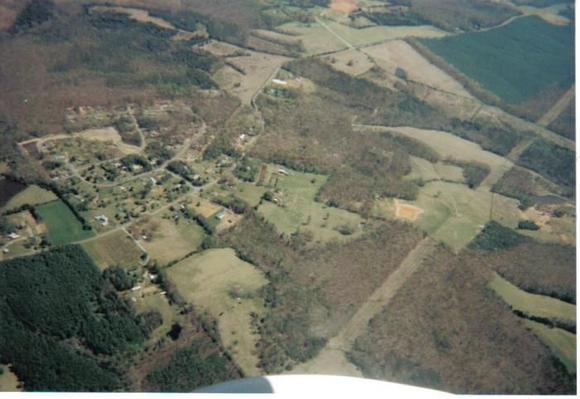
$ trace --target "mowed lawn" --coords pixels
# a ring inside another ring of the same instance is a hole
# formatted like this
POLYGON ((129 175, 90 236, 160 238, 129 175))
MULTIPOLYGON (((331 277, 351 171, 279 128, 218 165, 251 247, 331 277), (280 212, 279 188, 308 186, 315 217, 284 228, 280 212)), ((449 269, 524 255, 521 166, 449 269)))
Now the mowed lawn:
POLYGON ((56 245, 62 245, 92 237, 95 233, 91 230, 84 230, 82 224, 64 202, 57 200, 39 206, 35 208, 37 213, 43 221, 48 226, 48 238, 51 244, 56 245))
POLYGON ((165 272, 169 280, 176 288, 179 294, 187 301, 193 304, 201 311, 206 311, 217 320, 219 332, 224 346, 229 349, 233 357, 243 370, 246 375, 258 375, 260 371, 256 367, 258 360, 255 353, 255 348, 257 337, 252 328, 252 313, 261 314, 263 310, 263 299, 259 291, 267 282, 264 276, 256 267, 239 259, 232 248, 208 250, 191 256, 166 269, 165 272))
POLYGON ((547 23, 538 17, 532 16, 518 19, 503 27, 482 32, 473 32, 437 39, 422 40, 422 43, 461 72, 479 83, 485 88, 507 102, 514 104, 522 103, 538 95, 542 90, 556 86, 567 88, 574 82, 574 33, 572 25, 558 26, 547 23))
POLYGON ((127 235, 124 231, 119 230, 108 234, 82 243, 82 247, 93 260, 96 265, 102 269, 112 266, 129 267, 139 265, 140 258, 143 253, 134 242, 132 238, 127 235))

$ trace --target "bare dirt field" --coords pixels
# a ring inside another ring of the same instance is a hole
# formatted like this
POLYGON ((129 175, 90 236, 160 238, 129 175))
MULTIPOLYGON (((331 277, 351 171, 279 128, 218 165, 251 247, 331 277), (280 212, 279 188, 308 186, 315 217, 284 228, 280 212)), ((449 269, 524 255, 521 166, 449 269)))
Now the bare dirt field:
POLYGON ((407 74, 409 80, 413 80, 435 88, 441 90, 469 98, 473 98, 463 86, 446 73, 432 64, 422 56, 406 42, 401 40, 392 41, 364 48, 364 52, 376 60, 377 64, 389 73, 394 74, 397 68, 402 68, 407 74))
POLYGON ((416 221, 419 216, 424 212, 424 210, 416 206, 409 204, 403 203, 400 201, 395 199, 395 217, 398 218, 410 221, 416 221))
POLYGON ((357 1, 355 0, 332 0, 330 6, 331 9, 342 13, 350 13, 358 8, 357 1))

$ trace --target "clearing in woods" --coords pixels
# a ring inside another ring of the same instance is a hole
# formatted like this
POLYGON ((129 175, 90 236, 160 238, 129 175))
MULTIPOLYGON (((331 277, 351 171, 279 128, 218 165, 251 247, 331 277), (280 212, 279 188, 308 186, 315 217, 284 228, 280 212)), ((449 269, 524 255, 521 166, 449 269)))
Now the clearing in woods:
POLYGON ((484 163, 490 167, 490 172, 486 179, 480 184, 479 189, 484 190, 489 190, 513 165, 510 161, 496 154, 484 150, 477 144, 459 137, 447 132, 421 129, 409 127, 381 128, 377 127, 378 130, 386 130, 401 134, 418 140, 428 145, 439 154, 442 159, 452 158, 460 161, 484 163))
POLYGON ((92 258, 94 263, 101 269, 105 269, 112 266, 129 267, 137 266, 143 253, 141 249, 137 246, 132 238, 123 230, 116 230, 90 240, 84 241, 81 245, 87 254, 92 258))
POLYGON ((363 52, 367 54, 377 62, 377 65, 390 74, 394 74, 398 67, 406 72, 408 80, 419 82, 433 88, 468 98, 472 98, 471 94, 456 80, 421 56, 415 49, 403 40, 395 40, 364 48, 363 52))
POLYGON ((208 250, 185 259, 165 270, 168 278, 172 282, 181 296, 202 311, 206 311, 218 321, 218 329, 224 345, 247 376, 256 376, 261 373, 257 366, 258 359, 255 353, 255 346, 258 338, 252 326, 252 313, 263 314, 263 301, 258 291, 268 282, 257 268, 237 258, 233 249, 226 248, 208 250))
POLYGON ((575 326, 576 318, 576 306, 572 304, 547 296, 529 293, 520 289, 503 278, 499 275, 495 274, 488 286, 509 305, 513 309, 527 315, 552 320, 572 326, 575 326))
POLYGON ((362 229, 360 224, 362 220, 359 215, 348 211, 333 207, 329 207, 315 200, 317 194, 326 181, 328 176, 287 170, 281 167, 269 166, 275 171, 279 169, 286 171, 282 173, 275 172, 270 175, 276 180, 275 186, 281 191, 274 196, 272 201, 266 201, 258 208, 258 212, 274 225, 279 232, 290 235, 299 231, 312 233, 313 243, 322 243, 337 239, 342 241, 360 236, 362 229))
POLYGON ((405 179, 412 180, 419 180, 426 182, 440 180, 455 182, 460 183, 464 183, 465 181, 462 168, 455 165, 440 162, 434 163, 424 159, 412 156, 410 156, 411 167, 412 169, 410 173, 404 177, 405 179))
POLYGON ((576 374, 576 335, 562 329, 554 327, 549 327, 544 324, 530 320, 523 320, 524 324, 543 342, 547 345, 554 354, 564 365, 570 374, 576 374))
POLYGON ((369 71, 374 65, 367 55, 362 52, 355 49, 344 51, 323 57, 326 62, 330 63, 333 68, 342 72, 344 72, 354 76, 359 76, 369 71))
MULTIPOLYGON (((214 74, 214 78, 221 88, 240 98, 243 105, 250 105, 254 96, 269 80, 281 65, 290 60, 290 58, 282 56, 274 55, 247 50, 240 48, 244 55, 228 57, 225 65, 214 74)), ((213 47, 208 47, 207 50, 211 52, 213 47)))
POLYGON ((6 365, 0 364, 1 373, 0 374, 0 392, 12 392, 21 391, 20 383, 15 373, 10 369, 10 365, 6 365))

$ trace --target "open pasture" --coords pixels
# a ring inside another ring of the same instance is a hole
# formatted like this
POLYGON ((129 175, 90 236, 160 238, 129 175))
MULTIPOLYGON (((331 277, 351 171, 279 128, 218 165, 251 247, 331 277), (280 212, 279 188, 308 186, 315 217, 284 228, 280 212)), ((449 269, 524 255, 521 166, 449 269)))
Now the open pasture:
POLYGON ((317 23, 310 23, 306 24, 297 22, 289 22, 276 28, 279 32, 299 38, 303 42, 305 53, 308 55, 313 55, 332 52, 345 49, 348 48, 342 41, 333 35, 321 25, 317 23))
POLYGON ((412 171, 404 177, 407 179, 414 180, 419 180, 426 182, 440 180, 462 183, 465 181, 461 167, 440 162, 434 163, 424 159, 412 156, 410 156, 410 160, 412 171))
POLYGON ((395 74, 398 67, 406 72, 408 80, 416 81, 431 87, 460 96, 468 98, 473 98, 460 83, 419 54, 415 49, 403 40, 395 40, 364 48, 363 51, 375 60, 378 66, 382 68, 390 74, 395 74))
POLYGON ((259 371, 256 365, 258 360, 254 352, 257 337, 251 325, 251 312, 261 314, 263 310, 263 300, 259 296, 259 290, 268 282, 258 269, 236 257, 235 251, 229 248, 208 250, 185 259, 166 270, 168 279, 173 283, 181 296, 202 311, 206 311, 218 321, 218 327, 222 341, 233 357, 247 375, 258 375, 259 371))
POLYGON ((481 189, 489 190, 494 183, 498 180, 512 167, 512 163, 506 159, 493 153, 484 150, 478 145, 470 141, 466 140, 447 132, 431 130, 420 129, 409 127, 399 127, 395 128, 388 128, 388 130, 416 139, 428 145, 440 155, 442 159, 451 158, 459 161, 484 163, 490 167, 490 172, 488 176, 480 186, 481 189))
POLYGON ((36 207, 35 210, 42 220, 47 225, 48 231, 48 240, 54 245, 62 245, 92 237, 95 233, 91 230, 84 230, 82 224, 64 202, 57 200, 36 207))
POLYGON ((133 225, 131 229, 135 236, 147 251, 151 259, 156 261, 161 265, 165 265, 173 261, 180 259, 194 251, 200 248, 202 242, 205 237, 203 229, 194 221, 181 218, 176 221, 158 216, 152 216, 140 220, 133 225))
POLYGON ((105 269, 112 266, 129 267, 137 266, 143 253, 141 249, 137 246, 131 237, 123 230, 118 230, 94 239, 83 242, 81 246, 93 260, 94 263, 101 269, 105 269))
POLYGON ((220 87, 240 98, 242 104, 249 105, 254 96, 267 82, 270 77, 279 67, 291 58, 246 50, 243 56, 233 57, 228 57, 226 65, 215 73, 214 77, 220 87))
MULTIPOLYGON (((492 193, 478 190, 472 190, 463 184, 444 182, 430 182, 420 189, 417 200, 408 202, 398 201, 402 203, 408 203, 424 210, 416 220, 417 225, 433 237, 447 244, 455 251, 460 250, 475 238, 489 218, 492 201, 492 193)), ((517 201, 500 195, 493 195, 493 219, 500 223, 513 228, 518 224, 520 212, 517 201)))
POLYGON ((258 208, 258 212, 274 225, 282 233, 290 235, 299 231, 306 231, 310 232, 315 243, 327 242, 331 240, 343 240, 357 237, 362 233, 361 222, 361 217, 357 214, 340 209, 327 206, 315 201, 316 194, 327 180, 327 176, 293 171, 287 171, 288 175, 278 174, 275 167, 272 174, 279 190, 274 196, 275 202, 265 202, 258 208))
POLYGON ((180 317, 178 313, 177 307, 172 307, 169 303, 167 298, 157 286, 149 283, 141 283, 141 289, 129 292, 128 294, 137 313, 144 313, 153 311, 158 312, 161 316, 161 325, 154 330, 151 334, 149 341, 153 343, 167 336, 171 328, 174 323, 180 321, 180 317))
POLYGON ((366 28, 357 29, 329 20, 324 20, 323 23, 331 30, 355 47, 367 46, 390 40, 403 39, 408 37, 423 38, 439 38, 447 35, 448 33, 432 26, 374 26, 366 28))
POLYGON ((572 326, 575 326, 576 316, 576 309, 575 305, 547 296, 532 294, 522 290, 497 274, 495 274, 493 280, 489 283, 489 287, 498 295, 513 309, 521 312, 527 315, 552 320, 572 326))
POLYGON ((34 206, 53 201, 59 198, 55 194, 48 190, 42 188, 36 185, 31 185, 22 191, 12 197, 5 205, 2 209, 2 211, 6 211, 18 208, 24 205, 29 205, 34 206))
POLYGON ((549 327, 544 324, 529 320, 525 320, 524 323, 539 339, 547 345, 554 354, 564 365, 570 374, 576 374, 576 335, 562 329, 549 327))
POLYGON ((557 87, 567 88, 574 82, 574 35, 572 26, 556 26, 545 22, 537 17, 525 17, 516 20, 503 27, 482 32, 475 32, 455 35, 440 39, 422 41, 429 49, 444 59, 455 68, 506 102, 512 104, 519 104, 538 96, 545 90, 557 87))

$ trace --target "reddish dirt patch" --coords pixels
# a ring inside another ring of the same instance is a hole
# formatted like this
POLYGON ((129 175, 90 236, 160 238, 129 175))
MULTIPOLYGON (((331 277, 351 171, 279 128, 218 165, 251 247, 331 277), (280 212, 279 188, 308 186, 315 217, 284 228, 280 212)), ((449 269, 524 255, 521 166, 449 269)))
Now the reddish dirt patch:
POLYGON ((423 209, 417 207, 412 205, 402 203, 396 200, 395 199, 395 204, 396 208, 395 215, 398 218, 407 220, 414 221, 424 212, 423 209))
POLYGON ((330 8, 335 11, 348 14, 352 12, 358 8, 358 6, 356 0, 332 0, 331 5, 330 3, 330 8))

